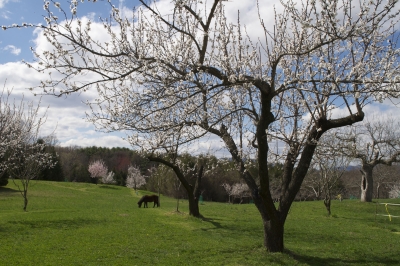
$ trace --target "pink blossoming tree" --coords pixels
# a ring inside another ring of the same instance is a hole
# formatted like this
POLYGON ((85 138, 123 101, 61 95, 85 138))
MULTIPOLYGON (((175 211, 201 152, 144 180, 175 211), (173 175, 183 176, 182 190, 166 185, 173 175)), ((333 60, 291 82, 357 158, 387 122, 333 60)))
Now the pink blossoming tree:
POLYGON ((91 178, 93 178, 97 185, 97 178, 102 178, 107 176, 108 170, 103 160, 96 160, 89 164, 88 171, 90 172, 91 178))

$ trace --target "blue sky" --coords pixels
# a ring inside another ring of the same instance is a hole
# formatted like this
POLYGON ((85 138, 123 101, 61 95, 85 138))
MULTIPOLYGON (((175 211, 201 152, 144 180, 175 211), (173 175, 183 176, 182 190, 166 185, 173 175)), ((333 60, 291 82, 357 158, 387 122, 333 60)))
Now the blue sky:
MULTIPOLYGON (((45 23, 43 16, 46 14, 43 8, 43 0, 0 0, 0 25, 4 25, 21 24, 25 22, 34 24, 45 23)), ((18 61, 25 59, 26 61, 33 60, 33 56, 29 49, 29 47, 34 45, 33 41, 34 35, 32 29, 21 29, 17 30, 10 30, 2 31, 0 37, 1 44, 0 57, 0 63, 3 63, 13 61, 18 61), (5 49, 10 45, 14 46, 19 49, 20 49, 18 54, 12 52, 11 48, 5 49)), ((107 17, 109 13, 109 6, 108 2, 99 0, 96 4, 90 2, 79 5, 79 15, 82 16, 95 13, 95 17, 107 17)), ((69 1, 62 0, 58 0, 61 6, 69 10, 69 1)), ((122 1, 114 1, 116 6, 124 2, 122 1)), ((130 4, 137 4, 139 1, 129 1, 130 4)))

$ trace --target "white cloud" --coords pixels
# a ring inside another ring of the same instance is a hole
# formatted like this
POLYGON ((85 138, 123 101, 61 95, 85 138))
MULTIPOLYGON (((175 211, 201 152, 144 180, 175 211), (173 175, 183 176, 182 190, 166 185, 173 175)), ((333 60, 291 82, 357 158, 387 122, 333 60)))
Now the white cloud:
POLYGON ((0 0, 0 8, 3 8, 4 6, 8 1, 9 0, 0 0))
POLYGON ((19 2, 19 0, 0 0, 0 8, 3 8, 7 3, 11 1, 12 2, 19 2))
POLYGON ((15 55, 19 55, 21 53, 21 49, 16 47, 17 46, 11 45, 7 45, 4 49, 4 50, 9 51, 13 54, 15 55))
POLYGON ((72 138, 65 142, 60 143, 60 146, 66 147, 71 146, 89 147, 94 146, 109 147, 107 148, 118 147, 126 147, 130 148, 130 146, 128 142, 124 140, 119 136, 111 135, 106 135, 104 134, 103 136, 99 136, 91 138, 84 137, 80 137, 72 138))
POLYGON ((39 85, 41 80, 48 78, 48 74, 44 73, 39 73, 20 62, 11 62, 4 64, 0 64, 0 83, 7 89, 13 89, 11 97, 18 103, 23 97, 25 101, 31 101, 35 107, 40 103, 40 114, 43 115, 47 111, 46 115, 47 119, 45 123, 41 128, 40 135, 45 136, 53 134, 57 137, 60 146, 79 146, 83 147, 92 146, 115 147, 131 147, 127 141, 123 140, 125 134, 120 132, 112 133, 103 133, 96 131, 93 124, 85 120, 85 112, 90 112, 90 110, 84 102, 87 100, 92 102, 96 94, 93 90, 85 93, 68 95, 68 97, 56 97, 48 95, 41 96, 35 96, 27 89, 39 85))

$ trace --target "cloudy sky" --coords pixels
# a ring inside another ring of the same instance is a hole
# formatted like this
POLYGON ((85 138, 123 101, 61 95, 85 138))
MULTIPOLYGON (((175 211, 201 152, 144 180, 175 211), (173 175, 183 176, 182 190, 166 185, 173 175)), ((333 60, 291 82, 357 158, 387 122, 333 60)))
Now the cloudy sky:
MULTIPOLYGON (((87 93, 75 94, 71 96, 58 98, 51 96, 34 97, 27 88, 33 87, 39 84, 42 76, 36 72, 26 67, 22 61, 33 62, 35 59, 29 47, 37 48, 44 43, 39 41, 38 32, 31 28, 0 30, 0 88, 13 89, 13 96, 19 100, 23 94, 25 100, 40 104, 44 109, 48 107, 47 112, 47 122, 42 128, 42 135, 47 135, 54 132, 61 146, 79 146, 130 147, 129 143, 123 139, 126 135, 122 133, 104 133, 96 131, 93 125, 85 120, 85 112, 89 112, 89 108, 83 102, 94 100, 95 94, 87 93)), ((0 0, 0 25, 9 26, 15 24, 21 25, 22 23, 35 24, 45 24, 44 15, 46 14, 43 8, 43 0, 0 0)), ((243 16, 242 22, 252 28, 254 23, 259 25, 259 21, 253 16, 246 16, 246 13, 257 14, 255 1, 236 1, 226 2, 227 12, 236 21, 238 9, 243 16)), ((95 4, 86 0, 84 4, 79 3, 78 12, 78 17, 107 18, 110 13, 110 6, 106 0, 98 0, 95 4)), ((112 0, 113 4, 121 9, 127 11, 140 4, 138 0, 112 0)), ((220 141, 208 138, 204 143, 199 143, 200 150, 207 151, 211 144, 221 146, 220 141)), ((57 0, 63 8, 69 11, 69 0, 57 0)), ((161 0, 159 6, 170 6, 170 0, 161 0)), ((269 3, 263 5, 264 9, 271 10, 272 1, 266 1, 269 3)), ((257 35, 256 30, 249 33, 257 35)))
MULTIPOLYGON (((34 97, 27 88, 37 86, 40 82, 41 76, 34 71, 27 68, 21 61, 33 62, 35 60, 29 48, 42 44, 35 41, 38 37, 37 32, 30 28, 0 30, 0 86, 13 90, 13 96, 19 100, 23 92, 25 100, 30 100, 36 103, 41 99, 41 106, 48 107, 47 116, 47 122, 43 128, 42 134, 46 135, 54 132, 58 139, 61 146, 70 146, 74 145, 83 146, 130 147, 128 143, 123 140, 124 133, 104 133, 96 131, 93 125, 85 120, 85 112, 89 111, 88 107, 83 103, 87 100, 91 101, 96 97, 94 93, 73 94, 72 96, 58 98, 50 96, 34 97)), ((44 13, 42 0, 0 0, 0 25, 7 25, 27 23, 37 24, 45 22, 43 18, 44 13)), ((229 0, 226 4, 227 14, 233 19, 237 18, 238 11, 240 9, 241 23, 246 24, 250 35, 259 36, 255 24, 259 25, 255 1, 229 0)), ((109 16, 110 8, 107 1, 98 0, 96 4, 86 0, 84 4, 79 4, 78 15, 94 18, 109 16)), ((399 108, 389 101, 379 105, 370 105, 365 110, 368 116, 376 115, 389 114, 400 117, 399 108)), ((279 2, 278 0, 260 0, 261 12, 265 18, 265 25, 273 25, 272 15, 266 15, 273 10, 272 5, 279 2)), ((112 0, 114 5, 130 9, 140 3, 136 0, 112 0)), ((58 0, 68 11, 69 1, 64 0, 58 0)), ((208 140, 208 145, 200 144, 206 150, 212 140, 208 140)), ((160 0, 166 5, 169 0, 160 0)))

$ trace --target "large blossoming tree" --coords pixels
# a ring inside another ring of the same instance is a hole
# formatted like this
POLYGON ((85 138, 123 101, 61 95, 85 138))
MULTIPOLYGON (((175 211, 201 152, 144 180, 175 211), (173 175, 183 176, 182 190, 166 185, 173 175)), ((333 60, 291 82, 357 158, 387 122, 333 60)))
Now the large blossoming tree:
POLYGON ((130 130, 130 144, 155 154, 169 147, 191 148, 201 137, 211 136, 220 140, 237 164, 237 169, 252 192, 252 196, 263 222, 265 247, 270 252, 281 252, 284 247, 284 225, 290 208, 309 168, 317 144, 322 135, 332 129, 347 126, 363 120, 365 106, 375 100, 399 96, 399 51, 396 46, 399 11, 396 0, 357 1, 345 0, 311 0, 298 4, 293 0, 284 1, 275 11, 274 28, 263 22, 264 14, 258 13, 263 34, 253 40, 237 14, 237 20, 229 20, 224 6, 230 3, 220 0, 172 0, 169 6, 159 6, 141 0, 142 6, 130 17, 110 4, 111 16, 100 23, 84 18, 78 18, 79 8, 77 1, 71 1, 71 11, 60 11, 60 4, 45 3, 47 25, 37 25, 53 48, 46 50, 33 50, 39 62, 27 65, 40 71, 49 72, 58 71, 38 87, 48 94, 60 95, 97 88, 98 99, 90 105, 93 111, 89 119, 103 130, 130 130), (284 163, 279 204, 275 205, 271 196, 268 163, 276 159, 284 163), (276 152, 270 149, 270 141, 278 140, 286 146, 276 152), (254 176, 247 169, 254 158, 258 163, 258 176, 254 176), (345 107, 341 115, 332 116, 332 110, 340 106, 345 107), (102 30, 101 40, 96 33, 102 30))

